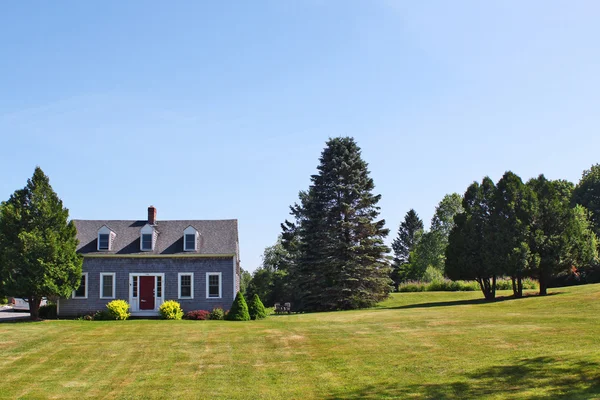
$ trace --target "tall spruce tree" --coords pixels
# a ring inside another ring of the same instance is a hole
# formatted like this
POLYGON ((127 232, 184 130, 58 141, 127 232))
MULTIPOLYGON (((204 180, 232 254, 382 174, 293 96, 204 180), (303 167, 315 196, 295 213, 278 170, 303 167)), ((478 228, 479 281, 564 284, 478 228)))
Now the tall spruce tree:
POLYGON ((394 254, 393 267, 391 277, 394 282, 395 290, 397 291, 400 282, 408 278, 403 272, 403 266, 409 263, 410 252, 413 251, 424 229, 423 221, 418 216, 415 210, 411 209, 406 214, 404 220, 400 225, 398 231, 398 236, 392 241, 392 247, 394 254))
POLYGON ((81 278, 82 258, 75 252, 78 242, 76 238, 76 229, 73 221, 69 221, 68 211, 50 185, 48 178, 38 166, 25 188, 16 191, 1 207, 0 226, 0 272, 6 292, 13 296, 26 298, 29 302, 31 318, 35 320, 38 316, 39 305, 43 297, 67 297, 78 287, 81 278))
POLYGON ((291 274, 295 286, 296 310, 307 311, 346 310, 372 306, 386 297, 391 289, 389 275, 390 270, 386 255, 389 251, 383 241, 388 232, 384 227, 385 220, 378 220, 380 195, 373 195, 374 183, 367 168, 367 164, 361 157, 360 149, 352 137, 329 139, 321 155, 317 174, 311 176, 311 184, 308 190, 300 193, 300 202, 290 208, 295 221, 283 223, 284 238, 295 237, 297 241, 297 256, 291 274))

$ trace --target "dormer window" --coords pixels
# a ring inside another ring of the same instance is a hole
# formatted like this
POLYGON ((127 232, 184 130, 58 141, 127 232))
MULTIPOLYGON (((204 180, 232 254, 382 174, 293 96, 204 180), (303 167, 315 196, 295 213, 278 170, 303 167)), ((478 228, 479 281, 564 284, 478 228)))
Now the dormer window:
POLYGON ((99 243, 98 244, 98 250, 108 250, 109 248, 109 234, 99 234, 98 239, 99 243))
POLYGON ((194 227, 190 226, 184 230, 184 251, 197 251, 197 245, 199 233, 198 232, 194 227))
POLYGON ((142 234, 142 245, 141 249, 144 250, 149 251, 147 250, 152 250, 152 234, 142 234))
POLYGON ((99 251, 110 251, 112 247, 112 243, 116 234, 105 225, 100 228, 98 232, 97 249, 99 251))
POLYGON ((140 230, 140 251, 152 251, 155 249, 157 233, 154 227, 148 224, 147 224, 140 230))

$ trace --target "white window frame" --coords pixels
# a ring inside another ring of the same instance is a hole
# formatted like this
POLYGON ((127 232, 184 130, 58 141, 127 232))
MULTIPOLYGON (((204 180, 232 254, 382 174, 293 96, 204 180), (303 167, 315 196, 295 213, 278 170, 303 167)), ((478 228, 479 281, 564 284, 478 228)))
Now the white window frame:
POLYGON ((98 230, 97 239, 97 250, 100 251, 111 251, 112 243, 113 239, 115 235, 113 231, 105 225, 98 230), (104 235, 102 234, 107 234, 108 236, 108 244, 107 248, 103 249, 104 248, 100 248, 100 235, 104 235))
POLYGON ((193 299, 194 297, 194 273, 190 272, 185 272, 183 273, 178 273, 178 299, 193 299), (182 276, 190 276, 191 290, 191 296, 182 297, 181 292, 181 280, 182 276))
POLYGON ((196 244, 197 238, 196 234, 192 233, 185 233, 184 236, 184 251, 196 251, 196 244), (187 247, 187 242, 186 237, 188 236, 193 236, 194 238, 194 246, 191 248, 187 247))
POLYGON ((110 249, 110 233, 98 233, 98 251, 109 251, 110 249), (101 248, 100 243, 100 238, 102 235, 106 235, 107 237, 107 247, 105 248, 101 248))
POLYGON ((115 299, 116 297, 116 273, 112 272, 114 273, 100 273, 100 279, 99 298, 102 299, 115 299), (103 285, 104 277, 107 276, 112 276, 112 295, 111 297, 103 296, 103 291, 104 283, 103 285))
POLYGON ((81 297, 82 296, 76 296, 76 290, 73 290, 72 295, 72 299, 88 299, 89 283, 88 273, 86 272, 81 274, 82 277, 85 276, 85 296, 81 297))
POLYGON ((183 245, 184 251, 192 252, 193 251, 197 251, 198 243, 198 238, 199 234, 197 230, 192 226, 188 226, 184 231, 183 240, 183 245), (187 246, 186 235, 190 235, 194 236, 194 247, 192 248, 188 248, 187 246))
POLYGON ((140 242, 141 240, 140 247, 143 252, 144 251, 152 251, 154 242, 153 234, 149 233, 142 233, 140 237, 140 242), (144 243, 143 238, 146 234, 147 235, 151 236, 151 244, 150 248, 148 248, 144 247, 144 243))
POLYGON ((222 274, 221 272, 207 272, 206 275, 206 298, 209 299, 221 299, 223 294, 223 290, 222 292, 223 287, 222 274), (209 277, 211 276, 218 276, 219 278, 219 296, 217 297, 210 297, 209 286, 209 277))

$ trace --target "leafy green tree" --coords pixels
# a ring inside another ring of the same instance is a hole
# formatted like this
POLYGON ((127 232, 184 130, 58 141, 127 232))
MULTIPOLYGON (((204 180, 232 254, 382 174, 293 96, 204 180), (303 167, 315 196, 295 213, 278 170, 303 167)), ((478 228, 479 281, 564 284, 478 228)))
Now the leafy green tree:
POLYGON ((82 268, 82 257, 76 253, 77 242, 75 225, 69 218, 68 211, 50 185, 48 178, 38 166, 23 189, 15 191, 3 205, 0 212, 0 274, 3 278, 4 290, 12 296, 26 298, 29 302, 31 318, 37 320, 39 306, 43 297, 68 297, 80 283, 82 268))
POLYGON ((589 170, 585 170, 580 181, 573 191, 573 201, 577 204, 581 205, 588 209, 591 213, 591 219, 596 235, 600 238, 600 164, 594 164, 589 170))
POLYGON ((498 182, 494 203, 494 212, 492 220, 496 236, 495 244, 492 249, 496 255, 494 259, 498 269, 512 278, 514 297, 522 297, 523 290, 522 279, 527 276, 528 271, 533 260, 528 241, 530 236, 530 228, 535 212, 536 202, 532 190, 522 182, 521 178, 508 170, 498 182))
POLYGON ((231 308, 227 314, 225 319, 232 321, 246 321, 250 320, 249 310, 244 296, 241 292, 238 292, 234 301, 232 304, 231 308))
POLYGON ((263 254, 263 261, 261 267, 255 271, 249 284, 247 294, 250 298, 257 294, 266 304, 272 305, 276 302, 285 302, 293 300, 291 285, 288 270, 290 263, 291 256, 283 245, 281 236, 273 246, 266 247, 263 254))
POLYGON ((252 279, 252 274, 242 268, 241 267, 240 282, 240 291, 244 294, 248 293, 247 292, 248 286, 250 282, 252 279))
POLYGON ((383 241, 388 232, 384 220, 378 220, 380 195, 373 195, 374 184, 358 146, 352 137, 330 139, 321 155, 317 173, 311 177, 311 184, 308 190, 300 193, 300 203, 291 207, 291 213, 295 218, 295 222, 286 222, 283 226, 285 236, 296 236, 299 244, 297 258, 292 273, 297 299, 296 310, 312 311, 352 309, 371 306, 387 297, 391 286, 389 262, 386 255, 389 251, 383 241))
POLYGON ((455 224, 454 221, 454 217, 464 211, 462 204, 462 196, 457 193, 452 193, 444 196, 444 197, 437 206, 431 222, 431 231, 436 232, 438 235, 441 242, 441 247, 445 250, 450 233, 455 224))
POLYGON ((534 267, 531 272, 532 276, 538 279, 540 284, 540 295, 546 295, 549 280, 552 276, 573 266, 580 266, 590 263, 597 258, 597 238, 593 231, 588 215, 588 211, 580 205, 573 208, 569 205, 574 187, 572 183, 564 180, 549 180, 542 175, 527 182, 527 186, 531 188, 535 194, 537 198, 535 212, 530 229, 531 231, 529 246, 534 258, 534 267))
POLYGON ((423 231, 423 222, 418 216, 415 210, 411 209, 406 214, 404 220, 400 225, 398 231, 398 236, 393 240, 392 247, 394 254, 393 267, 391 277, 394 282, 395 290, 398 291, 399 282, 409 279, 408 272, 406 267, 409 262, 410 255, 417 243, 423 231))
POLYGON ((406 271, 405 276, 411 280, 424 280, 425 272, 429 267, 435 268, 443 274, 445 261, 445 251, 448 244, 448 237, 454 225, 454 216, 463 212, 462 201, 462 197, 456 193, 445 195, 437 206, 431 222, 431 231, 423 233, 412 251, 410 255, 410 261, 405 267, 406 271))
POLYGON ((267 314, 264 306, 258 295, 255 294, 252 298, 251 302, 248 305, 249 315, 252 320, 262 319, 266 318, 267 314))
POLYGON ((494 259, 495 255, 493 250, 496 239, 495 231, 492 225, 493 204, 496 188, 493 182, 489 177, 485 177, 480 185, 476 181, 468 187, 463 198, 463 204, 464 212, 456 215, 455 219, 455 225, 450 234, 446 251, 445 275, 454 280, 477 280, 486 300, 491 300, 495 298, 497 276, 501 273, 494 259))

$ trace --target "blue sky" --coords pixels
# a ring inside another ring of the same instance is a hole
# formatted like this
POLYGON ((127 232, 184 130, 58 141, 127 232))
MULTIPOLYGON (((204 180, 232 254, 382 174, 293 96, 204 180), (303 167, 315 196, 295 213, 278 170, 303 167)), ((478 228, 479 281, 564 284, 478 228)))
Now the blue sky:
POLYGON ((24 186, 37 164, 43 168, 74 219, 144 219, 150 203, 158 208, 158 219, 239 219, 242 267, 251 271, 260 265, 262 250, 276 240, 282 221, 288 218, 288 206, 296 201, 298 192, 307 188, 327 138, 352 135, 360 145, 382 199, 380 205, 392 238, 405 213, 414 207, 427 225, 437 204, 446 193, 463 192, 471 182, 489 174, 495 181, 508 169, 527 179, 540 173, 577 182, 583 170, 600 161, 600 3, 593 1, 308 1, 170 2, 137 1, 1 3, 0 13, 0 199, 6 200, 13 191, 24 186))

